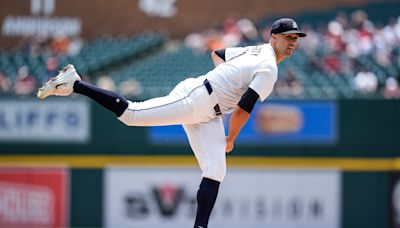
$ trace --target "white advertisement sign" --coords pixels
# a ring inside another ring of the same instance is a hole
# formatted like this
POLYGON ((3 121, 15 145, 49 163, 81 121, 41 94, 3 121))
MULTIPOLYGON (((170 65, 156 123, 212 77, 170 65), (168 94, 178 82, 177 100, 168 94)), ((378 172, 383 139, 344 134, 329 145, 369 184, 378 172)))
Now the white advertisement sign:
POLYGON ((32 101, 0 101, 0 141, 6 142, 17 141, 21 142, 26 141, 57 142, 86 142, 90 136, 90 117, 89 104, 83 100, 63 101, 32 101))
POLYGON ((138 4, 138 8, 143 12, 147 14, 148 16, 153 17, 169 18, 175 16, 177 12, 176 4, 176 0, 139 0, 138 4))
MULTIPOLYGON (((340 172, 333 170, 287 170, 265 169, 231 169, 221 186, 217 201, 210 219, 209 227, 250 228, 263 228, 267 227, 280 228, 340 228, 340 211, 341 187, 340 172)), ((152 227, 175 228, 182 228, 193 227, 196 210, 196 194, 201 178, 201 173, 196 169, 160 168, 108 168, 105 173, 104 212, 104 225, 108 228, 147 228, 152 227)))
POLYGON ((80 35, 82 28, 82 23, 79 18, 67 17, 50 17, 28 16, 20 15, 22 16, 16 16, 10 15, 5 17, 2 24, 2 35, 12 37, 23 37, 38 36, 47 38, 52 37, 63 35, 72 37, 80 35))

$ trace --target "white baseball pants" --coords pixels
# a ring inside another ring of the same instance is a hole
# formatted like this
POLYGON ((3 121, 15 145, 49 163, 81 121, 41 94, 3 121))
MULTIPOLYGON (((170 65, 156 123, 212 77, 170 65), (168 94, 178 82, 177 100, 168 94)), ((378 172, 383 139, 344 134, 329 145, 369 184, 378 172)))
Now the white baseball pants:
POLYGON ((190 78, 181 82, 173 89, 169 95, 140 102, 133 102, 129 101, 129 106, 125 111, 118 119, 125 124, 129 126, 161 126, 182 124, 187 136, 192 149, 202 171, 202 176, 211 179, 222 182, 226 173, 226 162, 225 158, 226 140, 222 118, 215 113, 214 107, 218 102, 217 98, 214 92, 210 94, 204 85, 205 76, 195 78, 190 78))

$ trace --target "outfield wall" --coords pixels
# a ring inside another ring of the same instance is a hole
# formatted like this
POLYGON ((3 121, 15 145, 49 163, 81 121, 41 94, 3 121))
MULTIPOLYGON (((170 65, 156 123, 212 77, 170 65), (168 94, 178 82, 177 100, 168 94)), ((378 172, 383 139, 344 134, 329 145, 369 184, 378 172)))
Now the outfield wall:
MULTIPOLYGON (((195 209, 195 194, 200 178, 200 173, 192 157, 125 157, 106 159, 96 156, 75 158, 66 156, 56 158, 42 157, 33 161, 19 156, 19 161, 10 157, 2 159, 0 171, 0 200, 3 206, 0 215, 1 224, 15 225, 15 223, 2 221, 11 217, 13 222, 19 221, 18 225, 25 224, 29 226, 46 225, 46 227, 56 227, 55 218, 71 227, 157 227, 161 224, 166 227, 187 227, 192 223, 195 209), (41 220, 29 220, 29 210, 22 206, 16 208, 12 205, 25 205, 30 202, 41 202, 37 208, 41 220), (64 178, 51 181, 50 177, 44 178, 43 170, 52 170, 56 172, 53 176, 63 174, 64 178), (94 168, 93 160, 102 161, 103 168, 94 168), (37 198, 27 198, 23 195, 35 195, 37 198), (58 204, 51 204, 52 200, 57 200, 58 204), (18 180, 15 173, 19 174, 18 180)), ((345 159, 337 162, 337 166, 324 159, 306 161, 298 159, 293 166, 289 159, 276 162, 274 166, 269 166, 267 159, 258 158, 258 165, 250 166, 251 158, 228 159, 228 173, 225 181, 221 187, 221 191, 210 226, 221 227, 227 226, 238 227, 244 222, 250 227, 256 228, 269 226, 293 228, 304 227, 335 227, 349 228, 358 227, 373 228, 397 227, 390 225, 398 213, 396 201, 398 194, 395 189, 399 182, 395 168, 390 168, 391 160, 353 160, 345 159), (357 166, 364 162, 363 171, 357 166)))
MULTIPOLYGON (((397 157, 400 152, 400 142, 398 138, 400 126, 400 100, 341 100, 337 101, 273 101, 267 102, 267 116, 263 112, 263 106, 258 104, 259 114, 252 115, 253 120, 241 134, 236 146, 233 156, 263 156, 350 157, 397 157), (276 118, 277 115, 285 117, 277 121, 269 121, 269 118, 276 118), (269 126, 268 123, 280 122, 283 126, 269 126), (285 126, 286 121, 292 124, 285 126)), ((26 99, 12 100, 0 99, 0 154, 10 154, 85 155, 89 154, 98 155, 191 155, 190 149, 184 135, 167 135, 182 130, 179 126, 170 130, 160 130, 155 128, 133 127, 128 127, 119 122, 114 115, 88 100, 50 99, 45 102, 40 102, 35 99, 26 99), (153 141, 161 136, 161 141, 153 141)))
MULTIPOLYGON (((23 207, 14 211, 4 206, 0 213, 6 220, 0 222, 8 225, 18 217, 26 226, 41 224, 50 227, 65 224, 72 227, 114 227, 114 223, 123 226, 154 226, 166 220, 183 227, 190 223, 193 201, 191 196, 200 179, 196 162, 186 142, 175 131, 124 126, 111 114, 88 100, 60 99, 41 102, 32 99, 0 100, 0 201, 5 205, 9 206, 16 202, 40 202, 40 210, 36 212, 23 207), (55 169, 63 178, 55 181, 32 172, 32 168, 55 169), (181 198, 159 201, 162 189, 181 194, 181 198), (121 184, 121 193, 112 188, 114 181, 121 184), (18 175, 3 170, 18 167, 18 175), (166 133, 165 143, 156 140, 159 136, 166 133), (111 208, 125 209, 116 214, 110 213, 111 208), (137 212, 138 208, 148 212, 147 216, 137 212), (138 216, 146 216, 137 223, 133 219, 138 216), (39 212, 41 216, 32 216, 39 212), (186 208, 182 213, 179 208, 186 208), (173 216, 167 219, 164 215, 173 216)), ((228 156, 228 181, 226 186, 236 190, 225 192, 215 217, 215 225, 224 226, 224 220, 254 221, 252 228, 267 225, 278 227, 324 227, 328 224, 333 227, 354 228, 397 227, 396 222, 400 216, 399 157, 400 142, 398 136, 400 109, 400 102, 395 100, 344 100, 340 101, 269 101, 273 106, 257 106, 255 117, 244 131, 244 136, 238 143, 234 152, 228 156), (261 131, 257 125, 268 119, 275 113, 282 114, 291 121, 291 125, 263 125, 261 131), (239 210, 248 211, 247 217, 238 217, 239 210), (319 130, 324 137, 314 137, 312 132, 319 130), (286 132, 287 137, 278 137, 275 131, 286 132), (242 175, 241 170, 256 173, 242 175), (298 143, 298 138, 304 139, 308 143, 298 143), (313 121, 322 117, 323 123, 313 121)))

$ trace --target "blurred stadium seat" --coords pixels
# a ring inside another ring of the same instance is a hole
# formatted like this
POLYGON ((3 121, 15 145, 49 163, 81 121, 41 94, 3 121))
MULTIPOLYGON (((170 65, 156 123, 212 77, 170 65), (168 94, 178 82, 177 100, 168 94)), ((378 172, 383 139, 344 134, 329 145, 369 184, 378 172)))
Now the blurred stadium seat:
MULTIPOLYGON (((137 98, 144 99, 164 95, 178 82, 186 77, 204 74, 213 67, 208 52, 198 52, 182 45, 172 51, 160 48, 169 41, 164 34, 150 33, 144 33, 135 36, 117 37, 106 36, 97 38, 92 41, 84 43, 79 53, 72 56, 57 54, 59 68, 69 63, 73 63, 82 75, 89 75, 93 79, 107 72, 116 82, 117 86, 126 80, 131 79, 138 81, 143 89, 137 98), (148 55, 153 50, 157 51, 149 56, 138 58, 142 54, 148 55)), ((387 77, 393 77, 399 80, 400 67, 398 61, 391 61, 388 65, 383 65, 378 62, 375 50, 380 47, 373 45, 372 50, 365 54, 361 54, 354 57, 349 56, 345 49, 333 51, 325 37, 329 35, 327 31, 327 23, 336 19, 334 12, 341 11, 350 17, 355 8, 345 7, 341 7, 337 9, 323 14, 310 12, 298 16, 299 20, 306 24, 312 24, 320 30, 311 30, 319 36, 320 42, 315 47, 315 53, 310 53, 299 44, 299 50, 289 59, 282 63, 282 69, 289 68, 295 72, 295 79, 302 88, 300 92, 293 93, 277 89, 271 97, 277 99, 281 98, 318 99, 368 97, 379 97, 387 77), (368 94, 360 93, 354 89, 353 78, 361 68, 366 68, 377 76, 378 87, 374 94, 368 94), (340 69, 332 73, 322 69, 323 61, 338 61, 340 69), (329 55, 334 55, 333 59, 328 60, 329 55), (310 68, 314 63, 320 66, 310 68), (325 23, 321 30, 321 22, 325 23)), ((33 75, 37 77, 38 82, 44 82, 46 73, 45 62, 53 53, 43 52, 36 56, 26 51, 18 50, 16 51, 0 51, 0 70, 14 81, 18 70, 22 65, 27 65, 33 75)), ((361 9, 369 15, 364 21, 373 20, 374 30, 370 35, 371 39, 375 38, 373 32, 379 32, 390 25, 381 23, 389 21, 391 14, 386 10, 393 11, 394 3, 380 4, 378 10, 372 2, 361 9)), ((395 60, 399 58, 399 41, 394 46, 390 46, 390 57, 395 60)), ((270 24, 271 18, 266 18, 257 22, 260 31, 270 24)), ((240 45, 255 45, 254 41, 243 40, 240 45)), ((351 29, 362 29, 354 27, 344 28, 349 34, 351 29)), ((279 80, 285 83, 285 77, 281 74, 279 80)), ((394 26, 400 27, 400 23, 398 20, 394 26)))

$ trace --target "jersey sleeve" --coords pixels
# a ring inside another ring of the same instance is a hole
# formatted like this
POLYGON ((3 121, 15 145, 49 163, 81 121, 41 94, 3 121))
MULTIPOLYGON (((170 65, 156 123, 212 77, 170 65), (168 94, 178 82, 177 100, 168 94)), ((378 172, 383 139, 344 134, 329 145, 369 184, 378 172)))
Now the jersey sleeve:
POLYGON ((228 61, 233 59, 239 56, 244 54, 247 51, 248 47, 230 47, 225 49, 225 61, 228 61))
POLYGON ((278 76, 278 70, 276 64, 269 63, 267 62, 263 62, 255 67, 253 74, 253 79, 249 86, 252 89, 259 95, 261 101, 263 101, 269 96, 273 89, 278 76))

